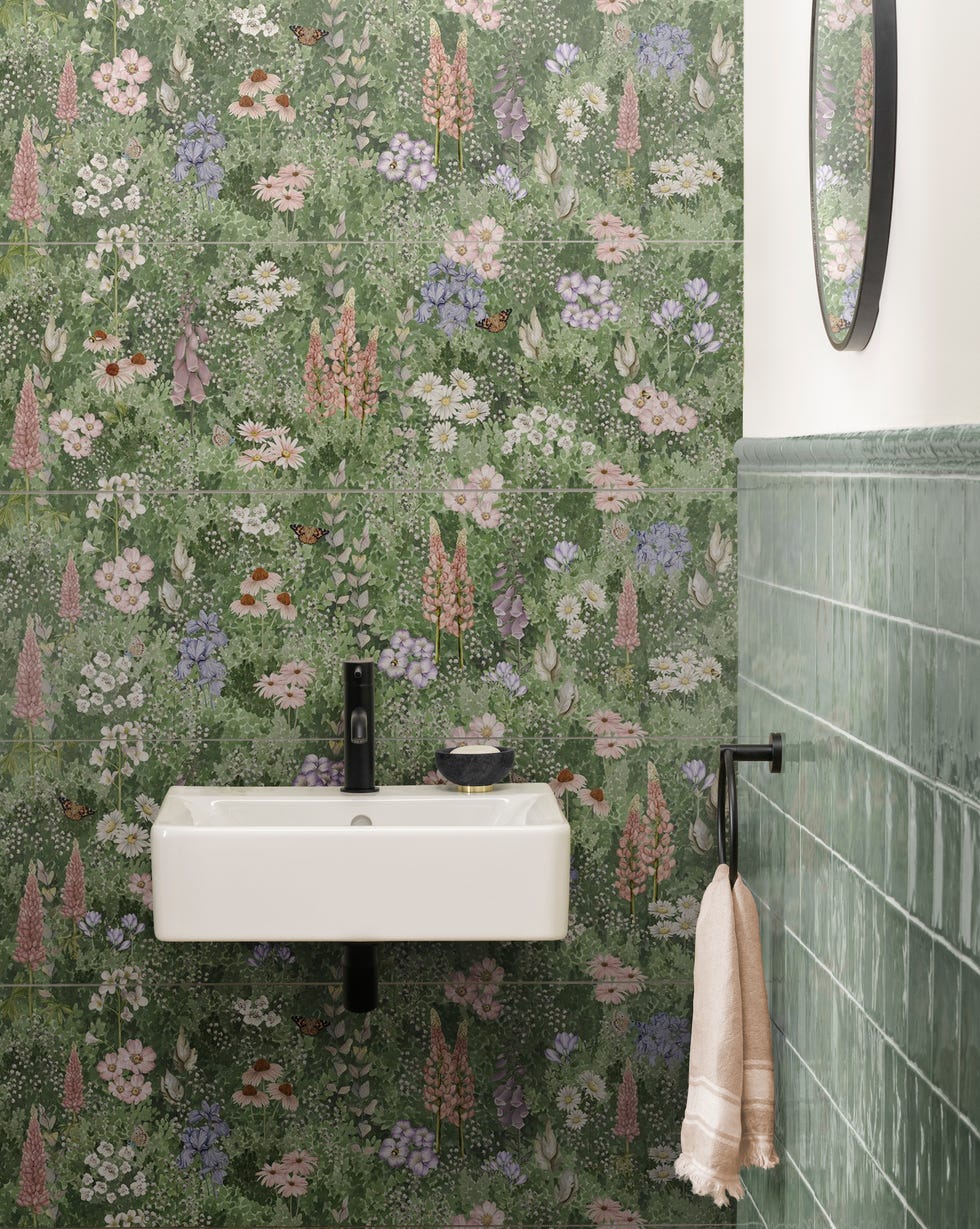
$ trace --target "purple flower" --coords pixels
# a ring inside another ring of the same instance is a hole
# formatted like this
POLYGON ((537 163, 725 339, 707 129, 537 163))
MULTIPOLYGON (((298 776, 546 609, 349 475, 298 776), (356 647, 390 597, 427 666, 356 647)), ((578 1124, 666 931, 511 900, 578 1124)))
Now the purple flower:
POLYGON ((637 1037, 635 1051, 638 1059, 645 1059, 652 1067, 662 1060, 670 1069, 681 1065, 686 1059, 691 1037, 690 1020, 659 1011, 653 1015, 649 1021, 638 1022, 635 1026, 637 1037))
POLYGON ((523 1185, 527 1180, 527 1175, 523 1173, 519 1164, 509 1151, 499 1151, 494 1158, 484 1163, 483 1171, 490 1174, 499 1173, 514 1185, 523 1185))
POLYGON ((502 140, 511 140, 519 144, 523 142, 525 133, 530 123, 523 107, 523 102, 517 91, 524 86, 524 79, 518 76, 511 80, 508 68, 502 65, 496 70, 493 91, 496 97, 492 108, 502 140))
POLYGON ((566 1032, 560 1032, 555 1037, 553 1046, 546 1048, 545 1055, 550 1061, 556 1063, 563 1062, 578 1048, 579 1038, 574 1034, 566 1032))
POLYGON ((566 572, 570 570, 571 565, 581 552, 578 545, 573 542, 563 540, 556 542, 551 555, 545 558, 544 562, 546 569, 557 572, 566 572))
POLYGON ((271 945, 267 943, 260 943, 255 946, 251 956, 248 960, 248 964, 253 967, 260 967, 270 959, 280 966, 286 966, 295 963, 295 957, 287 945, 271 945))
POLYGON ((492 603, 492 608, 496 617, 499 632, 504 639, 511 638, 518 640, 523 640, 525 630, 530 621, 521 597, 512 582, 492 603))
POLYGON ((512 199, 517 200, 523 199, 527 194, 527 190, 522 187, 519 177, 508 164, 499 164, 493 172, 488 172, 482 179, 483 184, 490 187, 501 187, 512 199))
POLYGON ((493 1097, 499 1121, 503 1127, 521 1130, 529 1113, 529 1107, 525 1098, 523 1088, 517 1077, 523 1075, 523 1068, 518 1068, 512 1073, 508 1072, 508 1060, 503 1054, 496 1058, 492 1078, 494 1086, 493 1097))
POLYGON ((635 531, 633 535, 635 540, 634 555, 637 565, 654 577, 659 569, 671 576, 683 570, 686 560, 692 549, 687 529, 682 526, 663 521, 653 523, 649 530, 635 531))
POLYGON ((344 775, 343 763, 339 761, 332 761, 328 757, 309 754, 304 759, 298 773, 291 783, 295 786, 309 786, 314 787, 343 785, 344 775))
POLYGON ((650 33, 638 33, 637 67, 657 79, 662 69, 670 80, 676 80, 684 74, 693 49, 689 30, 667 23, 658 23, 650 33))
POLYGON ((699 321, 692 326, 690 334, 685 335, 683 339, 685 343, 694 350, 698 358, 705 354, 717 352, 721 348, 722 342, 714 337, 714 327, 707 322, 699 321))
POLYGON ((527 694, 527 686, 523 684, 517 672, 510 663, 501 661, 492 669, 487 671, 483 676, 484 681, 491 683, 498 683, 514 695, 519 697, 527 694))
POLYGON ((706 764, 700 760, 690 760, 681 766, 681 771, 683 775, 692 785, 697 792, 703 792, 709 790, 715 779, 715 774, 707 772, 706 764))
POLYGON ((548 71, 557 74, 565 74, 569 72, 572 66, 580 56, 580 48, 574 44, 562 43, 556 46, 553 58, 546 59, 545 66, 548 71))
POLYGON ((409 1152, 402 1142, 392 1137, 388 1137, 380 1144, 379 1155, 391 1168, 400 1168, 405 1165, 409 1152))
POLYGON ((668 299, 663 302, 659 312, 651 312, 650 320, 662 331, 666 333, 672 333, 674 323, 683 315, 684 309, 683 304, 676 300, 668 299))
POLYGON ((78 923, 80 931, 87 937, 93 937, 95 932, 101 924, 102 920, 101 913, 94 911, 88 911, 78 923))
POLYGON ((699 306, 700 310, 704 310, 713 306, 719 302, 719 296, 717 292, 710 291, 707 281, 701 277, 684 282, 683 290, 693 302, 699 306))

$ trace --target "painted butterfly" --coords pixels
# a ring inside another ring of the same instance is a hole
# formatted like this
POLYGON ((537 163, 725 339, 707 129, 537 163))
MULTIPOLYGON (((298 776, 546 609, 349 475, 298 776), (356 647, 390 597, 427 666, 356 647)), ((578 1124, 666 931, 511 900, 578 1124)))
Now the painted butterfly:
POLYGON ((143 657, 146 650, 146 646, 144 642, 138 635, 134 635, 130 641, 127 650, 128 655, 132 658, 137 660, 143 657))
POLYGON ((327 535, 327 531, 320 527, 302 524, 291 524, 290 527, 297 537, 302 545, 314 545, 321 539, 327 535))
POLYGON ((134 160, 138 159, 142 156, 143 148, 139 141, 134 137, 129 140, 125 148, 125 152, 128 157, 134 160))
POLYGON ((143 1147, 149 1142, 149 1135, 145 1127, 139 1124, 133 1130, 130 1137, 132 1143, 138 1147, 143 1147))
POLYGON ((66 818, 72 821, 79 821, 94 815, 95 811, 86 805, 70 799, 63 795, 58 794, 57 798, 63 813, 66 818))
POLYGON ((326 1021, 318 1017, 292 1016, 292 1020, 303 1036, 316 1037, 326 1026, 326 1021))
POLYGON ((212 443, 217 447, 222 448, 230 444, 232 438, 229 432, 219 424, 215 424, 212 433, 212 443))
POLYGON ((490 314, 480 320, 476 321, 477 327, 491 333, 498 333, 503 331, 508 321, 512 310, 508 308, 501 311, 490 314))
POLYGON ((326 36, 327 31, 321 29, 298 25, 291 25, 290 29, 299 41, 301 45, 308 46, 313 46, 326 36))

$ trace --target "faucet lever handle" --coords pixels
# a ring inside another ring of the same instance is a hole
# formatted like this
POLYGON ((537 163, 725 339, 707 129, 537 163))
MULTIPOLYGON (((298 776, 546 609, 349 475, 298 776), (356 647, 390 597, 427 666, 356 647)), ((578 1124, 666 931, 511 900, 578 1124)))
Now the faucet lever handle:
POLYGON ((364 708, 358 707, 352 711, 350 719, 350 740, 352 744, 362 745, 368 742, 368 729, 367 714, 364 708))

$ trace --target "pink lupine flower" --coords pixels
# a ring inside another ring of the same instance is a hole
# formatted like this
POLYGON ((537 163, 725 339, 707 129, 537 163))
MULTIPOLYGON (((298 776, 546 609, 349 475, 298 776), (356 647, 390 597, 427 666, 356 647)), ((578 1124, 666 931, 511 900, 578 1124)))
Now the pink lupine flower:
POLYGON ((432 517, 429 524, 429 555, 427 565, 423 573, 422 584, 423 589, 422 604, 423 617, 435 625, 435 638, 434 659, 438 664, 440 652, 441 632, 452 623, 454 590, 453 577, 447 553, 444 546, 438 522, 432 517))
POLYGON ((639 104, 632 73, 628 71, 619 106, 617 120, 617 133, 613 147, 627 153, 627 168, 631 167, 631 156, 640 150, 639 121, 639 104))
POLYGON ((447 111, 445 128, 457 138, 457 162, 461 171, 463 166, 463 134, 473 129, 474 115, 474 87, 468 71, 467 33, 464 27, 459 36, 453 61, 449 69, 449 79, 446 84, 451 104, 447 111))
POLYGON ((73 1044, 70 1053, 64 1076, 62 1106, 76 1115, 84 1108, 84 1081, 83 1072, 76 1045, 73 1044))
POLYGON ((637 1089, 632 1069, 631 1061, 627 1058, 623 1078, 618 1091, 616 1121, 613 1130, 615 1135, 625 1140, 625 1150, 628 1157, 630 1142, 639 1136, 637 1089))
POLYGON ((376 326, 371 332, 367 343, 357 358, 355 375, 356 395, 354 399, 353 412, 360 420, 363 428, 365 418, 377 412, 379 401, 379 391, 381 379, 381 373, 377 360, 379 331, 376 326))
POLYGON ((424 120, 435 127, 434 152, 434 163, 438 167, 441 132, 447 130, 454 117, 454 82, 452 71, 437 22, 431 18, 428 63, 423 75, 422 88, 422 113, 424 120))
POLYGON ((17 153, 14 160, 11 188, 11 201, 7 217, 29 229, 41 221, 42 215, 39 200, 39 179, 37 155, 30 129, 30 119, 25 117, 17 153))
POLYGON ((334 411, 342 409, 345 419, 357 410, 357 366, 360 347, 356 335, 355 291, 353 287, 346 292, 340 318, 335 329, 329 348, 330 370, 328 381, 330 404, 334 411))
POLYGON ((326 364, 319 318, 314 318, 311 325, 309 342, 303 375, 306 398, 306 413, 330 415, 334 411, 330 406, 326 364))
POLYGON ((639 647, 640 641, 638 630, 638 607, 637 594, 631 574, 628 570, 625 574, 621 591, 617 605, 617 631, 612 643, 614 647, 624 649, 629 663, 630 653, 639 647))
POLYGON ((464 1123, 475 1115, 475 1081, 468 1057, 468 1027, 465 1018, 459 1025, 451 1058, 454 1101, 452 1108, 446 1113, 447 1120, 458 1128, 460 1157, 464 1156, 464 1123))
POLYGON ((70 53, 66 57, 59 83, 55 113, 56 118, 69 126, 78 118, 79 112, 77 102, 77 79, 70 53))
POLYGON ((12 959, 16 962, 25 966, 32 972, 38 970, 45 962, 47 955, 43 940, 44 915, 42 899, 36 875, 31 869, 26 882, 25 889, 20 902, 16 927, 16 941, 12 959))
POLYGON ((455 1108, 455 1086, 452 1056, 445 1038, 438 1014, 433 1007, 430 1011, 430 1035, 429 1052, 424 1066, 423 1079, 423 1103, 426 1109, 435 1116, 435 1147, 437 1152, 440 1145, 442 1120, 455 1108))
POLYGON ((450 565, 451 605, 451 628, 458 640, 458 659, 461 667, 464 659, 463 644, 464 632, 475 625, 475 585, 468 572, 468 561, 465 528, 458 533, 453 559, 450 565))
POLYGON ((24 720, 32 727, 44 719, 46 712, 43 696, 43 674, 41 656, 34 629, 33 617, 29 617, 19 656, 15 680, 15 702, 11 713, 16 719, 24 720))
POLYGON ((71 854, 67 864, 59 909, 60 914, 76 923, 85 916, 86 908, 84 868, 77 838, 73 843, 71 854))
POLYGON ((19 399, 15 411, 12 440, 12 450, 9 464, 10 468, 21 471, 28 478, 43 469, 43 460, 40 450, 40 432, 39 409, 30 370, 28 369, 23 380, 19 399))
POLYGON ((60 618, 70 623, 72 628, 81 616, 81 598, 79 574, 74 559, 74 555, 70 552, 63 574, 61 582, 59 608, 58 613, 60 618))
POLYGON ((38 1120, 37 1111, 34 1110, 31 1115, 21 1157, 18 1192, 15 1200, 17 1205, 30 1211, 36 1222, 36 1217, 51 1205, 51 1197, 47 1189, 46 1180, 47 1163, 44 1143, 38 1120))
POLYGON ((616 885, 620 897, 629 902, 631 918, 635 916, 635 897, 644 892, 653 865, 653 834, 642 812, 639 796, 634 796, 629 807, 626 823, 618 845, 616 885))

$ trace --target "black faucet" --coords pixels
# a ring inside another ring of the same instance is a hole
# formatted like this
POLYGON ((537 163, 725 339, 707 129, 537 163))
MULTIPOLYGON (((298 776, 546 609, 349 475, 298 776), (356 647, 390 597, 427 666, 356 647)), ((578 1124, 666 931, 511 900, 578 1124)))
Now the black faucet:
POLYGON ((352 659, 344 662, 344 792, 355 793, 376 792, 375 775, 374 695, 375 665, 373 661, 352 659))

